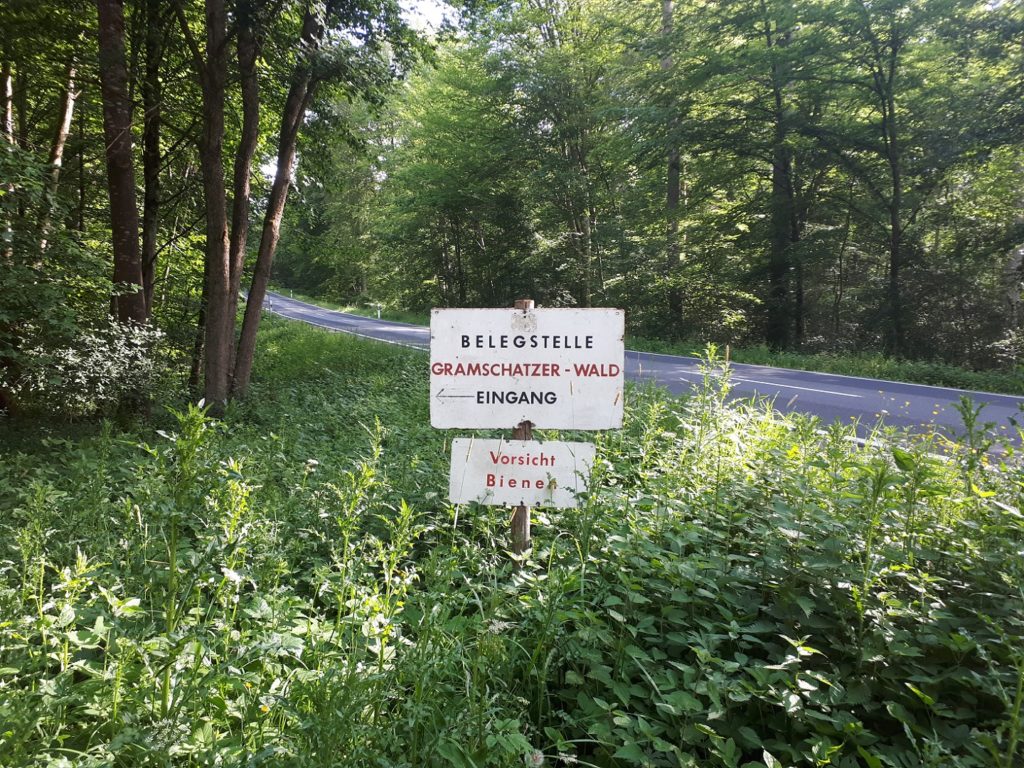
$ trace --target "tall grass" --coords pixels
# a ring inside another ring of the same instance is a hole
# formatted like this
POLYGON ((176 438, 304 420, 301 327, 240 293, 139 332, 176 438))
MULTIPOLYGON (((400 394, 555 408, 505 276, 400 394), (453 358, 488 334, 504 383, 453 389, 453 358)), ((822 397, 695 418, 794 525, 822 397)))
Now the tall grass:
POLYGON ((601 766, 1020 766, 1024 683, 1024 527, 1019 466, 999 466, 969 447, 950 459, 937 458, 928 443, 858 446, 847 428, 726 401, 727 377, 709 376, 693 398, 671 399, 652 389, 631 390, 624 429, 592 436, 599 448, 591 489, 575 510, 535 512, 535 550, 518 570, 507 553, 508 510, 445 502, 448 433, 429 429, 422 357, 403 350, 273 321, 266 326, 253 396, 214 422, 196 405, 174 409, 161 430, 18 442, 0 462, 0 764, 7 766, 267 765, 450 766, 594 765, 601 766))

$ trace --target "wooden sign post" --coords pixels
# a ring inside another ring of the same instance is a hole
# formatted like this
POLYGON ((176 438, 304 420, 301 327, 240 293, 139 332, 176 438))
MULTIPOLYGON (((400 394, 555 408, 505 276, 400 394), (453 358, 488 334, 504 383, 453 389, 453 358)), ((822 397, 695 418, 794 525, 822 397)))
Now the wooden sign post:
MULTIPOLYGON (((520 555, 532 547, 531 539, 530 508, 524 505, 520 505, 515 508, 511 523, 511 540, 513 554, 520 555)), ((533 440, 532 427, 532 421, 524 420, 513 429, 512 435, 513 439, 529 441, 533 440)), ((516 310, 529 311, 534 309, 535 303, 533 299, 520 299, 515 301, 514 307, 516 310)))
MULTIPOLYGON (((529 535, 529 508, 520 504, 512 515, 512 554, 520 555, 531 547, 529 535)), ((520 421, 512 431, 512 440, 534 440, 534 422, 528 421, 520 421)), ((516 299, 515 308, 527 312, 534 307, 534 299, 516 299)))
MULTIPOLYGON (((520 555, 531 547, 530 508, 524 505, 517 505, 514 511, 511 522, 511 541, 513 554, 520 555)), ((523 421, 512 430, 512 438, 516 440, 533 441, 532 422, 523 421)))

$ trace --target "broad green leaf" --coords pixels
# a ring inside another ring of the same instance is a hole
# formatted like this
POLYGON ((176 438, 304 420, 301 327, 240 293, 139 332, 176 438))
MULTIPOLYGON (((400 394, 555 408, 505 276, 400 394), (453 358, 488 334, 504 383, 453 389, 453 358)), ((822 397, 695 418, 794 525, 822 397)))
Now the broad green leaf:
POLYGON ((867 764, 867 768, 883 768, 883 764, 881 760, 868 751, 861 745, 857 745, 858 754, 864 759, 867 764))
POLYGON ((629 743, 618 748, 614 753, 613 757, 623 760, 627 760, 637 764, 642 764, 647 762, 647 755, 634 743, 629 743))
POLYGON ((892 454, 897 467, 902 471, 907 473, 912 472, 916 465, 914 455, 904 449, 897 447, 892 447, 892 454))

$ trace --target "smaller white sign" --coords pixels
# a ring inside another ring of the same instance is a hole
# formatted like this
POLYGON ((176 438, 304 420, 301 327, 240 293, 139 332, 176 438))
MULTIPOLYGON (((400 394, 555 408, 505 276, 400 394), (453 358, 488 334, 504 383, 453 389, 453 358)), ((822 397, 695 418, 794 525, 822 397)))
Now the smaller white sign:
POLYGON ((494 439, 460 438, 453 440, 450 479, 450 500, 454 503, 476 502, 488 505, 517 505, 564 508, 577 506, 576 494, 586 490, 596 450, 592 443, 551 441, 547 442, 494 439))

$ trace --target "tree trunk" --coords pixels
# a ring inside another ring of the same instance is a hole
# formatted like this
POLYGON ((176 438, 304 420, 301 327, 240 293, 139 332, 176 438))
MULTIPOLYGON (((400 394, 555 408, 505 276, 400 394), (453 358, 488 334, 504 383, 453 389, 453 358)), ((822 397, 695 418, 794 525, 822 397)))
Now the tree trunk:
MULTIPOLYGON (((14 96, 12 66, 10 60, 4 55, 0 68, 0 97, 2 97, 3 131, 4 141, 11 145, 16 145, 14 115, 14 96)), ((0 248, 0 270, 9 268, 13 260, 13 223, 11 219, 11 212, 5 204, 1 207, 3 218, 2 248, 0 248)), ((17 401, 13 391, 0 384, 0 413, 14 415, 17 410, 17 401)), ((0 356, 0 371, 5 374, 0 377, 0 381, 6 378, 17 378, 14 360, 0 356)), ((4 190, 9 196, 16 190, 12 181, 4 185, 4 190)), ((1 329, 7 331, 6 327, 1 329)))
POLYGON ((236 356, 232 392, 238 396, 245 396, 249 386, 261 313, 273 260, 280 234, 280 226, 291 180, 298 133, 306 109, 316 87, 308 57, 318 49, 323 37, 324 27, 313 10, 309 7, 305 14, 299 47, 300 51, 283 111, 279 136, 276 173, 269 197, 252 281, 247 300, 244 318, 236 356))
POLYGON ((311 78, 307 72, 302 83, 294 82, 287 101, 279 140, 277 169, 268 202, 252 281, 248 297, 236 359, 233 387, 234 394, 244 396, 248 390, 254 357, 256 337, 273 260, 280 234, 280 226, 291 180, 292 166, 294 161, 298 128, 307 104, 307 98, 312 85, 311 78))
POLYGON ((5 58, 0 65, 0 87, 2 91, 3 131, 5 140, 10 144, 15 144, 14 102, 13 79, 12 66, 10 61, 5 58))
POLYGON ((15 138, 15 142, 22 150, 30 151, 29 128, 28 84, 24 59, 16 60, 14 65, 15 79, 13 91, 15 138))
POLYGON ((1024 289, 1024 243, 1010 251, 1003 272, 1003 281, 1008 310, 1007 325, 1009 331, 1019 331, 1024 323, 1024 301, 1022 301, 1022 289, 1024 289))
POLYGON ((224 0, 206 0, 206 60, 201 71, 203 98, 203 125, 200 154, 206 210, 206 279, 205 284, 206 306, 204 399, 215 411, 219 410, 229 395, 230 367, 236 305, 231 301, 228 225, 223 159, 224 118, 227 68, 226 13, 224 0))
MULTIPOLYGON (((1024 242, 1012 250, 1008 255, 1008 259, 1003 271, 1003 279, 1009 311, 1007 330, 1012 333, 1024 330, 1024 242)), ((1024 182, 1024 163, 1017 167, 1016 177, 1024 182)), ((1024 210, 1024 195, 1019 201, 1018 209, 1024 210)), ((1024 226, 1024 216, 1017 221, 1018 226, 1024 226)))
POLYGON ((76 220, 76 229, 80 234, 84 234, 85 228, 86 194, 85 163, 85 155, 86 147, 83 110, 79 110, 78 125, 78 149, 77 166, 78 186, 76 220))
POLYGON ((40 213, 38 230, 40 234, 40 254, 44 254, 48 245, 48 238, 56 195, 58 191, 64 151, 70 133, 77 93, 75 89, 76 85, 76 66, 73 60, 68 65, 66 79, 66 87, 62 94, 58 124, 49 155, 49 170, 40 213))
POLYGON ((468 288, 461 232, 462 228, 461 219, 457 216, 453 216, 450 221, 451 225, 454 259, 454 272, 457 295, 457 306, 464 307, 468 304, 467 298, 468 288))
POLYGON ((125 59, 123 5, 121 0, 96 0, 99 23, 99 69, 103 106, 103 118, 114 259, 113 281, 118 293, 112 300, 113 312, 119 322, 146 322, 147 317, 142 285, 142 273, 138 237, 139 231, 132 152, 131 107, 127 94, 128 73, 125 59))
POLYGON ((794 279, 793 290, 793 313, 794 344, 798 349, 802 347, 805 338, 806 324, 805 271, 804 254, 794 248, 801 240, 811 217, 811 209, 824 176, 821 172, 815 173, 804 188, 802 194, 798 188, 794 166, 796 162, 791 153, 790 174, 789 172, 791 208, 790 262, 792 266, 794 279))
MULTIPOLYGON (((25 152, 30 152, 29 127, 28 85, 24 58, 19 58, 13 63, 14 75, 13 93, 14 129, 15 145, 25 152)), ((25 195, 18 195, 17 221, 24 227, 29 214, 27 203, 29 197, 25 195)))
MULTIPOLYGON (((592 304, 593 282, 593 241, 592 208, 586 201, 579 219, 582 225, 583 255, 583 274, 581 296, 581 307, 590 308, 592 304)), ((584 192, 586 198, 589 199, 589 190, 584 192)), ((584 177, 588 187, 590 182, 584 177)))
POLYGON ((805 300, 804 268, 802 260, 798 258, 793 261, 794 280, 793 293, 793 311, 794 345, 798 349, 802 346, 805 334, 805 319, 806 315, 805 300))
POLYGON ((768 276, 769 280, 769 294, 766 339, 771 348, 784 349, 790 345, 789 331, 791 323, 791 311, 789 289, 791 230, 790 224, 791 200, 788 191, 791 162, 788 151, 782 143, 777 130, 776 145, 773 150, 771 208, 770 224, 771 228, 768 276))
POLYGON ((903 243, 904 235, 902 223, 902 160, 898 142, 894 92, 895 82, 896 53, 894 51, 890 65, 885 96, 885 107, 883 124, 890 172, 891 190, 889 209, 889 259, 888 302, 889 326, 886 338, 886 351, 890 354, 900 356, 905 353, 905 334, 902 289, 903 243))
POLYGON ((147 314, 152 315, 159 226, 161 150, 160 146, 162 111, 162 89, 160 75, 164 31, 160 12, 161 0, 146 0, 145 69, 141 88, 144 112, 143 139, 143 155, 144 195, 142 229, 142 267, 144 292, 147 314))
POLYGON ((906 352, 905 326, 906 322, 902 291, 902 276, 905 232, 903 222, 903 159, 898 127, 895 95, 902 47, 912 33, 891 9, 879 12, 887 14, 888 26, 885 39, 881 39, 873 27, 867 5, 861 3, 862 14, 860 34, 869 47, 866 58, 870 70, 871 80, 870 86, 880 118, 879 124, 881 144, 879 152, 888 166, 888 195, 881 188, 873 189, 874 195, 886 212, 888 267, 886 295, 882 303, 885 319, 883 344, 886 354, 900 356, 906 352))
POLYGON ((233 201, 229 253, 231 276, 231 295, 236 306, 245 259, 245 254, 249 224, 251 168, 259 137, 259 95, 256 66, 259 50, 255 32, 255 9, 252 0, 241 0, 238 4, 238 31, 237 54, 241 88, 243 116, 242 132, 234 160, 233 183, 233 201))
MULTIPOLYGON (((2 102, 3 123, 2 127, 4 140, 11 145, 15 145, 14 102, 12 64, 5 56, 0 67, 0 95, 2 102)), ((3 244, 0 250, 0 261, 7 262, 13 257, 13 229, 9 214, 5 206, 2 238, 3 244)), ((9 182, 5 185, 5 191, 7 195, 13 194, 15 188, 13 183, 9 182)))
POLYGON ((769 262, 768 266, 769 294, 767 310, 766 342, 774 349, 787 349, 790 345, 790 330, 793 320, 790 293, 791 250, 794 240, 795 201, 792 179, 792 154, 787 144, 788 134, 783 93, 785 76, 775 51, 788 41, 788 32, 779 36, 777 28, 773 31, 766 7, 762 1, 762 7, 765 42, 770 56, 770 71, 773 102, 773 139, 772 148, 769 262))
POLYGON ((832 319, 833 335, 833 343, 838 342, 840 335, 841 309, 845 291, 845 254, 849 240, 853 208, 853 183, 851 179, 848 205, 847 206, 842 238, 838 255, 836 280, 834 288, 833 315, 832 319))
MULTIPOLYGON (((670 142, 673 142, 668 154, 666 208, 667 223, 666 236, 666 258, 664 274, 667 284, 667 297, 669 321, 675 327, 672 331, 677 332, 682 318, 682 295, 680 286, 676 284, 676 273, 679 267, 680 258, 679 235, 679 211, 681 192, 681 160, 679 148, 674 145, 674 135, 677 122, 674 117, 670 119, 670 142)), ((673 0, 662 0, 662 32, 666 45, 670 45, 673 27, 673 0)), ((674 60, 669 52, 662 60, 661 69, 665 72, 671 71, 674 60)))
POLYGON ((208 282, 204 265, 204 278, 200 298, 200 302, 192 348, 189 377, 187 385, 188 391, 194 395, 198 393, 202 376, 205 346, 206 312, 207 303, 206 296, 206 287, 208 282))

